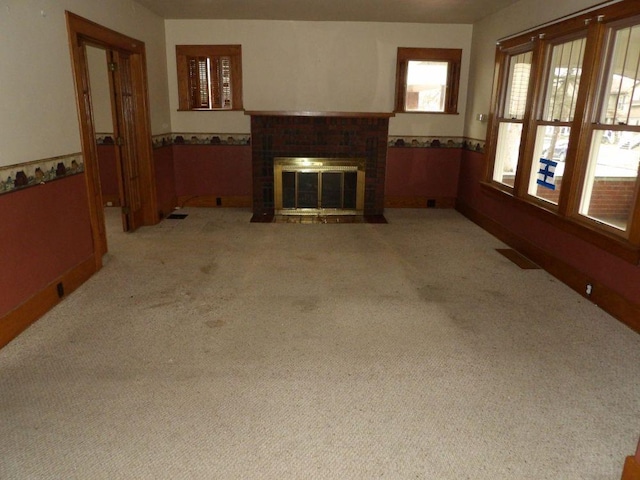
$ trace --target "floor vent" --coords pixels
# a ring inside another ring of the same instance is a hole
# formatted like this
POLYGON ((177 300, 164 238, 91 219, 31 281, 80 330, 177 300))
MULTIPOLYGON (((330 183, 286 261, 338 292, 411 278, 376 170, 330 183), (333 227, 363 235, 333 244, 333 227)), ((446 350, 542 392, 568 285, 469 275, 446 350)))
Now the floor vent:
POLYGON ((167 215, 167 219, 172 219, 181 220, 185 219, 188 215, 189 214, 173 213, 168 216, 167 215))

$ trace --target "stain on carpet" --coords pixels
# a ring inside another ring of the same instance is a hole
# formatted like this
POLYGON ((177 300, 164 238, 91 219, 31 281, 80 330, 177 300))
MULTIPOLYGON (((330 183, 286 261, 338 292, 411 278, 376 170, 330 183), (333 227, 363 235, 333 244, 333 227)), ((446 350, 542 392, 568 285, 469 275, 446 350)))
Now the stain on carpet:
POLYGON ((200 269, 201 272, 205 274, 211 274, 211 272, 215 270, 215 265, 213 265, 209 264, 209 265, 202 266, 200 269))
POLYGON ((219 319, 217 320, 212 320, 205 322, 205 325, 210 328, 214 329, 215 328, 219 328, 225 325, 225 320, 219 319))

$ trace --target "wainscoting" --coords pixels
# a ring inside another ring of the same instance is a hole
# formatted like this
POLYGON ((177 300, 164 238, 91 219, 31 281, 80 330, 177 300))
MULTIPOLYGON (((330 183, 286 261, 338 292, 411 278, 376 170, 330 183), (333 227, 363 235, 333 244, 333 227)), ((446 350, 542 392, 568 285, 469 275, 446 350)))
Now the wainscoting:
POLYGON ((485 193, 480 184, 484 174, 484 154, 463 149, 456 208, 471 220, 532 260, 571 288, 635 330, 640 332, 640 306, 637 302, 640 279, 640 267, 615 256, 602 249, 579 238, 566 231, 530 214, 516 204, 505 202, 485 193), (587 296, 585 287, 588 283, 592 285, 592 293, 587 296))

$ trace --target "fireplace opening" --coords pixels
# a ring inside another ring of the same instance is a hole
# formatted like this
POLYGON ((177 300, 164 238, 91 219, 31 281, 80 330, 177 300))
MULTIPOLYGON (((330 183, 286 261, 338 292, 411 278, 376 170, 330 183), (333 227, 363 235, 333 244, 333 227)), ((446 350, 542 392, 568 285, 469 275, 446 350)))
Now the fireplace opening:
POLYGON ((275 213, 279 215, 362 215, 364 210, 365 172, 366 158, 320 158, 298 157, 275 157, 274 162, 274 193, 275 213))

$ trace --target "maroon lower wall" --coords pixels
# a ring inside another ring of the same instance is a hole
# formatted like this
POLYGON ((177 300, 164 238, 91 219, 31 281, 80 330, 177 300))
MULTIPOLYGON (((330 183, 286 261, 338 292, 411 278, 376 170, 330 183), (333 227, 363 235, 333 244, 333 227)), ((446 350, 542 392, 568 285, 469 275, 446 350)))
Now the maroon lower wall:
POLYGON ((153 154, 156 180, 156 196, 158 204, 159 217, 164 219, 177 205, 177 200, 173 151, 172 146, 163 146, 153 150, 153 154))
POLYGON ((458 191, 458 180, 460 167, 461 149, 457 148, 416 148, 390 147, 387 152, 386 178, 385 185, 385 196, 392 197, 413 197, 456 198, 458 191))
MULTIPOLYGON (((251 147, 231 145, 178 145, 164 147, 154 150, 159 205, 174 205, 171 200, 175 197, 180 199, 202 197, 252 197, 251 160, 251 147)), ((415 148, 391 147, 387 152, 385 195, 397 197, 432 198, 456 198, 458 190, 458 181, 460 168, 461 148, 415 148)), ((169 210, 161 208, 164 214, 169 210)))
POLYGON ((80 264, 93 255, 93 247, 84 174, 79 174, 1 195, 0 196, 0 217, 4 225, 0 230, 0 243, 2 250, 0 257, 0 283, 2 290, 0 297, 0 318, 33 296, 64 273, 80 264))
POLYGON ((483 191, 480 184, 484 175, 485 154, 463 150, 459 179, 458 202, 462 210, 469 210, 498 224, 502 229, 542 250, 551 258, 555 258, 625 298, 630 303, 637 304, 640 281, 640 267, 630 263, 598 247, 552 225, 530 214, 483 191))
POLYGON ((119 206, 120 202, 119 197, 119 183, 116 164, 116 146, 112 144, 99 144, 97 147, 98 161, 102 196, 105 203, 110 202, 114 206, 119 206))
POLYGON ((221 145, 173 145, 172 150, 175 175, 175 191, 178 198, 203 196, 210 197, 230 197, 245 196, 250 198, 252 194, 251 146, 221 145))

